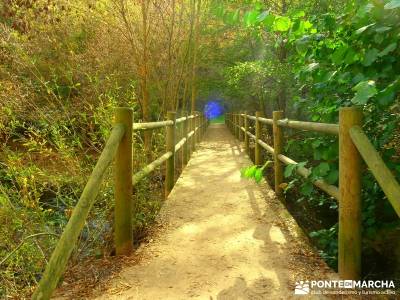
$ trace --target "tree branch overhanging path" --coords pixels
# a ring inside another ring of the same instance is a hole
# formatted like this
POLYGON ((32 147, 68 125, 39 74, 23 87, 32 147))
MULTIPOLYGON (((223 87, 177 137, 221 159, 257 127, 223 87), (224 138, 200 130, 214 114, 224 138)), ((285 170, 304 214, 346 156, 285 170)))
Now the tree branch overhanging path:
POLYGON ((108 284, 108 290, 101 292, 99 299, 230 299, 241 296, 245 299, 261 298, 288 299, 292 297, 295 281, 305 277, 312 272, 316 278, 334 278, 334 272, 327 267, 320 257, 314 253, 297 224, 274 194, 266 182, 259 184, 240 178, 240 169, 252 163, 224 125, 216 124, 209 128, 203 141, 191 159, 162 208, 158 221, 162 228, 147 244, 143 244, 132 257, 134 261, 137 256, 142 257, 137 264, 123 269, 108 284))

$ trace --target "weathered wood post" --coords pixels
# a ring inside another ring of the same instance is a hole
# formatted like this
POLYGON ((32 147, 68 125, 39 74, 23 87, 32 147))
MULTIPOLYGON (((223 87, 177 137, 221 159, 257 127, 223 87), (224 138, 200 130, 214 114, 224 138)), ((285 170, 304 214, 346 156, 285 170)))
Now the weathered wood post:
POLYGON ((352 140, 349 131, 351 127, 362 124, 362 111, 354 107, 344 107, 339 110, 339 190, 340 194, 339 207, 339 248, 338 263, 339 275, 342 279, 351 280, 356 280, 360 278, 361 270, 361 172, 360 168, 361 164, 361 157, 352 140))
POLYGON ((166 161, 166 167, 165 188, 165 197, 167 197, 171 191, 173 187, 174 183, 175 167, 175 130, 176 126, 175 122, 176 118, 176 112, 171 112, 171 111, 167 113, 167 119, 174 122, 174 124, 166 127, 166 151, 172 153, 171 157, 166 161))
POLYGON ((240 142, 243 141, 244 135, 243 136, 243 131, 241 129, 243 126, 243 118, 242 113, 244 112, 239 112, 239 123, 238 121, 239 125, 239 140, 240 142))
POLYGON ((186 141, 183 146, 183 150, 182 155, 183 155, 182 160, 182 169, 186 166, 189 160, 189 142, 188 138, 189 130, 189 124, 188 113, 186 110, 185 115, 185 121, 183 121, 183 135, 186 139, 186 141))
POLYGON ((125 134, 119 145, 115 158, 115 210, 114 214, 115 218, 114 242, 117 255, 127 255, 132 251, 133 247, 132 209, 132 196, 133 188, 132 184, 133 166, 132 128, 133 124, 133 111, 131 108, 123 107, 115 108, 115 124, 122 123, 125 128, 125 134))
POLYGON ((262 158, 261 147, 258 142, 259 139, 261 139, 261 132, 262 126, 260 121, 259 120, 260 117, 262 117, 262 112, 258 111, 256 113, 256 123, 255 125, 256 129, 255 134, 256 138, 255 143, 255 165, 262 165, 262 158))
POLYGON ((193 110, 191 113, 191 131, 193 131, 193 135, 191 137, 191 152, 194 152, 196 147, 195 132, 195 113, 193 110))
POLYGON ((196 143, 199 143, 200 139, 200 116, 198 112, 199 111, 194 112, 196 113, 196 122, 195 122, 197 130, 196 133, 196 143))
POLYGON ((247 116, 247 112, 248 111, 244 112, 244 126, 245 130, 244 134, 245 148, 247 154, 250 155, 249 150, 249 137, 247 133, 249 129, 249 124, 247 116))
POLYGON ((273 111, 273 132, 274 154, 274 171, 275 193, 280 196, 283 192, 283 188, 282 190, 281 185, 283 182, 283 165, 278 157, 282 153, 283 147, 283 133, 281 128, 278 124, 277 121, 283 118, 283 111, 273 111))

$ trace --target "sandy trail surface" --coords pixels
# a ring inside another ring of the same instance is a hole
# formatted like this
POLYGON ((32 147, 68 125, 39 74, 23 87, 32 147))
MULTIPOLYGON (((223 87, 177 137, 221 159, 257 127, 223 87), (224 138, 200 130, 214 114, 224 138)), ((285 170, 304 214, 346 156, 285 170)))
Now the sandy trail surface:
MULTIPOLYGON (((326 279, 336 276, 315 253, 296 223, 265 182, 258 184, 240 177, 240 169, 251 164, 250 160, 224 125, 211 125, 162 208, 158 221, 162 226, 149 243, 142 245, 134 256, 140 255, 141 259, 135 265, 124 268, 111 280, 107 289, 97 299, 286 299, 299 298, 294 293, 295 282, 299 280, 314 279, 326 279)), ((312 298, 307 296, 301 299, 312 298)))

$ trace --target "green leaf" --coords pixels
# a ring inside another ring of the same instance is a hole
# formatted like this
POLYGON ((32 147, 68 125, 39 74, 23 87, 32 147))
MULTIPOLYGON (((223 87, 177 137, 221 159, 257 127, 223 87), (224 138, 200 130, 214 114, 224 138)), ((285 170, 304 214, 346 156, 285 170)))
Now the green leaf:
POLYGON ((339 65, 343 63, 343 60, 345 55, 348 50, 348 46, 346 45, 342 45, 341 47, 337 48, 333 54, 332 55, 332 60, 335 65, 339 65))
POLYGON ((327 175, 330 169, 329 163, 323 162, 317 166, 312 169, 312 173, 319 177, 323 177, 327 175))
POLYGON ((249 167, 245 170, 244 175, 244 177, 249 178, 250 178, 254 177, 255 171, 256 173, 257 166, 252 166, 250 167, 249 167))
POLYGON ((263 21, 262 24, 268 28, 271 28, 272 27, 274 23, 275 17, 273 14, 269 14, 263 21))
POLYGON ((259 22, 261 22, 265 20, 269 14, 269 11, 266 11, 262 12, 262 13, 258 15, 257 20, 259 22))
POLYGON ((254 177, 256 182, 258 183, 262 180, 263 176, 263 170, 260 168, 256 170, 254 177))
POLYGON ((369 66, 372 65, 373 61, 374 63, 378 57, 379 52, 380 51, 375 48, 371 49, 369 49, 365 54, 364 59, 362 64, 365 66, 369 66))
POLYGON ((383 106, 387 106, 391 104, 394 100, 396 95, 396 93, 399 87, 398 86, 399 80, 397 79, 389 85, 384 89, 379 92, 376 97, 378 103, 383 106))
POLYGON ((332 184, 332 185, 336 183, 338 181, 339 171, 335 169, 333 169, 333 171, 332 169, 324 179, 328 184, 332 184))
POLYGON ((370 80, 368 81, 362 81, 356 85, 352 90, 356 91, 356 95, 354 97, 351 101, 356 104, 366 104, 370 98, 377 94, 377 90, 375 86, 375 81, 370 80))
POLYGON ((301 193, 306 196, 310 196, 312 194, 314 187, 313 189, 313 184, 310 182, 306 182, 301 186, 300 191, 301 193))
POLYGON ((400 0, 393 0, 389 2, 384 6, 384 9, 390 10, 393 9, 400 7, 400 0))
POLYGON ((385 56, 396 49, 397 47, 397 43, 395 42, 396 43, 392 43, 389 45, 383 50, 379 53, 378 54, 379 57, 381 57, 385 56))
POLYGON ((369 28, 375 25, 377 23, 373 23, 362 27, 358 29, 357 29, 355 33, 358 34, 360 34, 367 30, 369 28))
POLYGON ((293 18, 297 18, 304 17, 305 15, 305 11, 301 10, 297 11, 295 11, 292 16, 293 18))
POLYGON ((291 21, 288 17, 282 16, 280 16, 276 18, 274 22, 274 30, 277 31, 284 32, 289 30, 291 25, 291 21))
POLYGON ((257 20, 258 14, 258 12, 256 11, 250 11, 246 12, 243 19, 246 26, 249 27, 255 24, 257 20))
POLYGON ((306 72, 311 72, 318 68, 319 64, 320 63, 312 63, 308 65, 304 68, 305 73, 306 72))
POLYGON ((382 26, 375 29, 375 31, 379 33, 382 33, 392 29, 392 27, 384 26, 382 26))
POLYGON ((356 52, 351 48, 349 48, 346 55, 344 59, 344 62, 349 65, 353 63, 358 60, 358 57, 356 52))
POLYGON ((287 178, 291 176, 292 176, 294 170, 296 169, 297 165, 295 164, 290 164, 286 166, 284 172, 284 177, 287 178))
POLYGON ((310 36, 306 35, 296 41, 295 43, 296 47, 296 51, 300 54, 305 54, 309 48, 310 36))

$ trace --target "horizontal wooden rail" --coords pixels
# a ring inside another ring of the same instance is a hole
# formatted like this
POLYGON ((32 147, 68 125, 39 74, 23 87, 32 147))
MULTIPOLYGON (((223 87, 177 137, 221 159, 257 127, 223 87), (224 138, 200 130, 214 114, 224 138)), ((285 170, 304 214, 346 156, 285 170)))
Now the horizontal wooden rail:
POLYGON ((175 152, 179 151, 186 142, 187 141, 185 137, 181 139, 175 146, 175 152))
POLYGON ((116 124, 111 132, 110 136, 98 160, 80 197, 64 230, 52 254, 37 288, 33 294, 32 299, 49 299, 59 280, 63 272, 81 231, 84 226, 86 219, 100 189, 101 183, 104 177, 106 171, 113 161, 119 145, 125 133, 125 127, 121 124, 116 124))
POLYGON ((261 117, 257 119, 259 120, 259 122, 270 125, 273 125, 273 120, 271 119, 269 119, 261 117))
MULTIPOLYGON (((84 225, 89 212, 99 191, 102 180, 107 169, 115 157, 115 209, 114 240, 117 254, 128 254, 132 249, 132 217, 131 213, 132 203, 132 187, 162 164, 167 162, 166 189, 167 195, 174 183, 174 176, 175 160, 171 160, 175 153, 191 140, 194 145, 205 131, 209 121, 199 114, 183 117, 175 120, 175 112, 169 112, 167 121, 143 123, 133 123, 132 117, 133 113, 132 109, 125 107, 115 109, 115 124, 103 150, 63 232, 52 254, 37 288, 33 294, 32 299, 50 299, 52 293, 57 285, 84 225), (167 152, 132 176, 132 130, 148 130, 167 127, 166 148, 167 152), (184 137, 175 145, 175 135, 177 124, 184 122, 184 137), (195 129, 189 132, 189 119, 197 120, 197 126, 190 127, 195 129)), ((189 151, 186 151, 186 159, 189 159, 189 151)))
MULTIPOLYGON (((228 114, 227 121, 228 127, 236 137, 238 130, 245 133, 245 147, 249 152, 248 137, 254 140, 256 144, 255 155, 255 165, 260 165, 256 158, 260 156, 258 145, 274 156, 275 191, 278 195, 281 177, 276 175, 281 173, 281 168, 277 165, 277 161, 289 165, 298 163, 277 150, 276 145, 282 146, 283 135, 280 130, 281 127, 325 133, 339 136, 339 188, 320 179, 313 182, 314 185, 334 198, 339 201, 339 217, 338 250, 339 274, 342 279, 356 280, 360 278, 361 272, 361 223, 361 199, 362 191, 361 184, 362 180, 361 159, 365 161, 374 176, 399 217, 400 217, 400 185, 390 170, 386 165, 362 129, 362 121, 363 115, 360 109, 353 107, 341 107, 339 111, 339 124, 332 124, 300 121, 283 119, 283 112, 273 111, 273 120, 260 117, 261 113, 257 112, 256 116, 250 116, 246 114, 228 114), (260 139, 260 127, 261 123, 273 126, 273 132, 274 148, 260 139), (249 124, 245 121, 245 127, 241 126, 239 115, 247 120, 254 120, 256 125, 256 136, 249 132, 249 124)), ((307 179, 311 174, 311 170, 304 167, 296 166, 296 172, 307 179)))
POLYGON ((282 119, 277 122, 279 126, 295 129, 311 131, 319 132, 337 135, 339 134, 339 125, 335 124, 324 123, 308 122, 298 121, 286 119, 282 119))
POLYGON ((174 122, 170 120, 166 120, 168 121, 151 122, 145 123, 133 123, 133 130, 145 130, 161 128, 166 126, 170 126, 174 125, 174 122))
MULTIPOLYGON (((320 189, 322 190, 337 200, 339 200, 339 191, 338 187, 334 186, 327 183, 324 180, 321 179, 311 182, 320 189)), ((296 172, 300 175, 305 178, 308 178, 311 173, 312 172, 308 169, 304 167, 296 167, 296 172)), ((287 165, 293 164, 297 165, 298 163, 290 158, 287 157, 281 154, 278 157, 280 161, 287 165)))
POLYGON ((168 159, 172 156, 172 152, 168 152, 163 155, 149 164, 143 168, 133 176, 133 185, 135 185, 140 182, 140 181, 159 167, 168 159))
POLYGON ((400 218, 400 186, 399 184, 378 153, 363 131, 361 127, 355 126, 350 129, 350 135, 355 145, 374 176, 378 182, 397 214, 400 218))
MULTIPOLYGON (((330 185, 323 180, 317 180, 313 182, 314 185, 328 194, 337 200, 339 200, 339 190, 336 186, 330 185)), ((303 177, 306 178, 311 174, 310 170, 304 167, 297 167, 296 172, 303 177)), ((280 154, 278 157, 280 161, 287 165, 292 164, 298 164, 298 163, 290 158, 280 154)), ((274 155, 274 149, 266 143, 263 141, 259 139, 258 144, 272 155, 274 155)), ((256 139, 255 135, 254 135, 249 132, 246 132, 248 136, 255 140, 256 139)))
POLYGON ((176 118, 175 123, 178 124, 183 122, 188 119, 186 117, 182 117, 177 119, 176 118))

